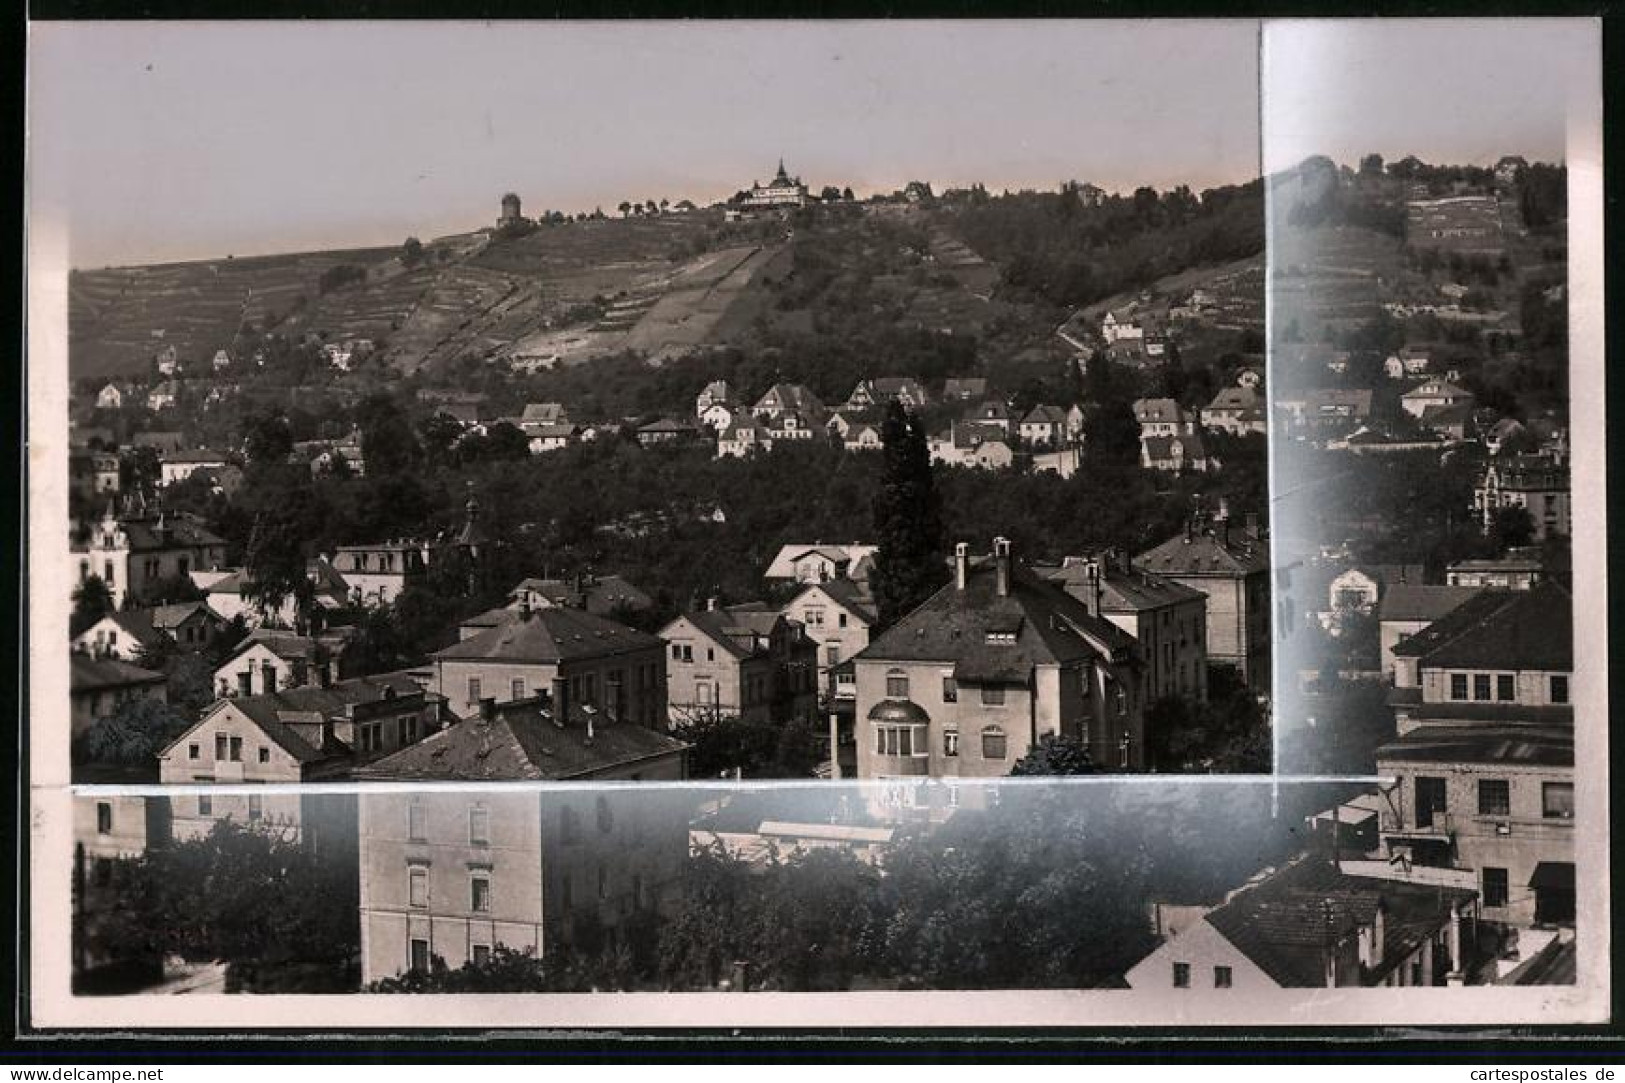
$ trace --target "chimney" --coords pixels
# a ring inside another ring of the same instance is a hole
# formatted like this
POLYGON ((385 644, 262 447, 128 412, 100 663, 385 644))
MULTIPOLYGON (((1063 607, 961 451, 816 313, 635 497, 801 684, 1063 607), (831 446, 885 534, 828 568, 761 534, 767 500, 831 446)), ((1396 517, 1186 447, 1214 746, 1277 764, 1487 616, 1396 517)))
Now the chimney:
POLYGON ((1372 937, 1372 966, 1379 966, 1383 960, 1385 949, 1385 919, 1386 903, 1384 899, 1379 898, 1373 918, 1372 937))
POLYGON ((1011 553, 1009 540, 1003 537, 995 537, 994 542, 994 551, 997 582, 997 594, 1001 597, 1006 597, 1010 594, 1011 574, 1011 553))
POLYGON ((564 678, 556 676, 551 680, 551 702, 555 725, 563 728, 567 723, 568 694, 567 689, 567 682, 564 678))
POLYGON ((955 583, 957 591, 964 591, 967 587, 969 568, 969 558, 968 543, 960 542, 955 545, 955 583))
POLYGON ((714 612, 719 608, 719 598, 714 595, 707 597, 706 610, 714 612))
POLYGON ((1100 616, 1103 594, 1103 584, 1102 565, 1092 557, 1086 565, 1086 578, 1088 590, 1085 602, 1087 610, 1092 616, 1100 616))

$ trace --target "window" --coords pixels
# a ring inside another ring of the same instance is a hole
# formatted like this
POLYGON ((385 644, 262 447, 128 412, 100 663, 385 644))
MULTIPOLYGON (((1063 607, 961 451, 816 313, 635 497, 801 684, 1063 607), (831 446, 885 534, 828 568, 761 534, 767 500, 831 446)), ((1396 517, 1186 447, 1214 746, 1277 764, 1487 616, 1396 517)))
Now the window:
POLYGON ((837 614, 837 623, 838 627, 843 629, 848 627, 848 615, 843 612, 837 614))
POLYGON ((481 679, 477 677, 470 677, 467 681, 467 699, 470 704, 477 704, 480 702, 482 689, 481 684, 481 679))
POLYGON ((672 659, 679 661, 682 659, 682 652, 681 645, 674 643, 671 647, 671 651, 672 659))
POLYGON ((229 758, 231 762, 241 762, 242 756, 242 738, 238 736, 232 736, 229 740, 229 758))
POLYGON ((98 802, 96 806, 96 813, 97 833, 103 835, 112 833, 113 821, 113 810, 110 802, 98 802))
POLYGON ((1216 965, 1214 969, 1214 988, 1231 988, 1233 984, 1233 972, 1231 967, 1216 965))
POLYGON ((682 647, 682 653, 681 660, 685 662, 693 662, 693 656, 692 645, 684 644, 682 647))
POLYGON ((599 795, 596 800, 596 816, 597 826, 600 832, 607 833, 613 830, 614 823, 613 812, 609 799, 604 795, 599 795))
POLYGON ((909 695, 909 679, 906 673, 900 669, 889 670, 886 677, 886 693, 888 698, 899 699, 906 699, 909 695))
POLYGON ((1418 776, 1415 780, 1416 823, 1419 828, 1432 827, 1435 816, 1447 811, 1447 793, 1445 780, 1441 778, 1418 776))
POLYGON ((1482 880, 1482 900, 1485 907, 1501 908, 1507 906, 1509 894, 1509 884, 1508 871, 1504 868, 1484 867, 1481 872, 1482 880))
POLYGON ((429 942, 425 939, 414 938, 410 942, 410 970, 426 973, 429 969, 430 964, 429 949, 429 942))
POLYGON ((1491 680, 1489 674, 1474 674, 1473 679, 1473 697, 1475 701, 1488 701, 1491 697, 1491 680))
POLYGON ((831 643, 826 646, 826 664, 830 666, 839 665, 841 653, 840 644, 831 643))
POLYGON ((212 815, 212 795, 203 794, 198 796, 197 802, 198 812, 199 816, 208 816, 212 815))
POLYGON ((525 680, 521 677, 511 679, 511 700, 521 700, 525 698, 525 680))
POLYGON ((943 674, 942 679, 942 696, 943 702, 948 703, 957 702, 957 684, 956 680, 952 674, 943 674))
POLYGON ((409 906, 425 909, 429 903, 428 869, 421 867, 411 867, 409 871, 409 906))
POLYGON ((485 845, 489 843, 489 810, 480 804, 469 808, 469 841, 471 845, 485 845))
POLYGON ((190 743, 188 746, 187 758, 194 761, 200 759, 200 745, 196 743, 190 743))
POLYGON ((1467 699, 1467 675, 1462 673, 1451 673, 1450 678, 1450 699, 1458 701, 1467 699))
POLYGON ((1553 675, 1549 678, 1550 700, 1552 704, 1569 704, 1569 675, 1553 675))
POLYGON ((1548 782, 1543 784, 1542 792, 1543 816, 1549 818, 1572 819, 1574 814, 1573 783, 1548 782))
POLYGON ((228 757, 229 742, 228 735, 224 733, 216 733, 215 738, 215 759, 218 761, 225 761, 228 757))
POLYGON ((878 755, 905 757, 923 757, 928 755, 928 732, 926 726, 888 725, 876 725, 877 751, 878 755))
POLYGON ((1501 674, 1496 676, 1496 699, 1505 703, 1515 699, 1515 677, 1510 674, 1501 674))
POLYGON ((490 885, 489 878, 485 876, 476 876, 471 879, 470 909, 475 912, 490 912, 490 885))
POLYGON ((982 755, 984 759, 1003 760, 1007 754, 1007 741, 1003 730, 996 726, 989 726, 982 731, 982 755))
POLYGON ((1005 702, 1005 689, 1001 686, 982 686, 980 690, 981 703, 986 706, 1002 706, 1005 702))
POLYGON ((422 803, 414 801, 408 805, 408 838, 412 841, 424 841, 426 837, 426 808, 422 803))
POLYGON ((944 732, 943 753, 945 757, 957 757, 959 753, 959 735, 957 730, 949 730, 944 732))
POLYGON ((247 802, 248 817, 250 821, 257 821, 261 819, 263 815, 263 798, 259 795, 248 795, 247 802))
POLYGON ((482 967, 489 964, 491 956, 491 949, 489 945, 478 944, 473 946, 472 951, 472 961, 475 966, 482 967))
POLYGON ((1507 816, 1510 811, 1509 781, 1483 779, 1478 781, 1478 810, 1480 815, 1493 816, 1507 816))
POLYGON ((264 746, 259 746, 258 750, 257 759, 260 764, 265 764, 270 762, 270 751, 268 747, 264 746))
POLYGON ((1190 964, 1185 962, 1173 962, 1172 968, 1173 987, 1178 988, 1190 988, 1191 969, 1190 964))

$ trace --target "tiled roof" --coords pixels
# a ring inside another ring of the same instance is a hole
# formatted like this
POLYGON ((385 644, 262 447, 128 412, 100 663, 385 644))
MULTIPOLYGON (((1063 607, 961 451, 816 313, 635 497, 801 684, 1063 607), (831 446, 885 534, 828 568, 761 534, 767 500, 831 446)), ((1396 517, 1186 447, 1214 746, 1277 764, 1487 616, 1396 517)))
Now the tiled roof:
POLYGON ((1135 640, 1108 620, 1090 614, 1084 604, 1057 587, 1012 560, 1009 595, 998 596, 996 565, 992 557, 972 559, 964 591, 951 581, 854 657, 867 661, 931 661, 964 663, 974 669, 1013 673, 1028 671, 1035 665, 1062 664, 1100 656, 1103 652, 1125 658, 1132 654, 1135 640), (989 642, 990 633, 1013 634, 1013 643, 989 642))
POLYGON ((226 541, 186 515, 170 515, 161 517, 123 520, 121 525, 129 540, 131 552, 163 551, 224 545, 226 541))
MULTIPOLYGON (((1197 600, 1206 597, 1202 592, 1173 580, 1154 575, 1137 568, 1126 572, 1104 560, 1099 563, 1102 590, 1101 605, 1102 612, 1134 612, 1158 609, 1169 605, 1197 600)), ((1076 560, 1058 567, 1035 567, 1034 571, 1081 599, 1090 588, 1086 561, 1076 560)))
POLYGON ((335 739, 318 749, 287 724, 294 717, 320 721, 339 719, 355 706, 395 697, 403 698, 417 695, 423 691, 415 681, 400 672, 340 681, 326 688, 316 686, 286 689, 277 692, 222 701, 236 708, 253 721, 271 740, 303 765, 347 755, 349 750, 335 739))
POLYGON ((1262 412, 1259 401, 1260 397, 1255 387, 1230 386, 1220 390, 1209 403, 1207 409, 1212 411, 1229 410, 1262 412))
POLYGON ((1399 583, 1389 586, 1379 605, 1379 620, 1384 621, 1436 621, 1479 593, 1480 588, 1436 585, 1417 583, 1399 583))
POLYGON ((1378 763, 1393 762, 1516 764, 1526 766, 1572 767, 1574 763, 1574 732, 1571 724, 1487 723, 1481 721, 1458 726, 1421 726, 1378 748, 1374 756, 1378 763))
POLYGON ((165 675, 116 659, 94 659, 82 654, 75 653, 70 656, 70 691, 74 693, 147 684, 164 683, 165 675))
POLYGON ((1045 404, 1040 404, 1034 406, 1022 420, 1023 425, 1043 424, 1054 425, 1064 425, 1066 421, 1066 412, 1057 407, 1045 404))
POLYGON ((814 584, 809 584, 804 594, 812 590, 821 590, 837 604, 872 624, 878 619, 878 613, 872 591, 866 583, 843 578, 837 578, 814 584))
POLYGON ((175 604, 160 605, 150 611, 150 622, 152 627, 167 631, 178 627, 201 610, 205 617, 219 623, 220 619, 204 602, 188 602, 175 604))
POLYGON ((432 657, 441 661, 482 660, 545 664, 663 647, 659 639, 616 622, 578 609, 560 608, 531 609, 529 618, 500 625, 434 653, 432 657))
POLYGON ((262 627, 253 629, 223 665, 229 664, 255 646, 262 646, 283 660, 312 660, 324 653, 337 654, 347 648, 354 633, 347 629, 338 629, 315 636, 308 636, 289 631, 262 627))
POLYGON ((1448 922, 1450 905, 1470 901, 1476 893, 1458 888, 1422 885, 1346 875, 1320 856, 1306 858, 1237 893, 1230 901, 1208 913, 1204 919, 1280 986, 1288 988, 1324 987, 1327 982, 1326 953, 1331 944, 1373 924, 1379 903, 1384 907, 1384 957, 1364 975, 1368 981, 1382 978, 1448 922))
POLYGON ((646 609, 653 603, 646 593, 618 575, 607 575, 565 580, 529 578, 518 584, 509 595, 516 595, 521 591, 529 591, 540 595, 556 605, 580 609, 599 615, 606 615, 618 607, 646 609))
POLYGON ((1269 550, 1264 541, 1238 524, 1229 529, 1227 542, 1221 540, 1220 528, 1212 526, 1178 534, 1135 558, 1134 564, 1153 574, 1176 576, 1243 576, 1267 571, 1269 567, 1269 550))
POLYGON ((1135 417, 1140 423, 1181 424, 1184 420, 1184 413, 1176 400, 1169 398, 1147 398, 1135 400, 1132 406, 1135 417))
POLYGON ((626 721, 610 722, 602 710, 571 706, 568 725, 557 726, 548 696, 540 696, 496 706, 493 720, 478 715, 451 725, 422 741, 356 770, 360 778, 476 781, 585 779, 628 768, 635 764, 682 753, 690 746, 672 737, 626 721))
POLYGON ((1450 613, 1395 645, 1395 656, 1416 657, 1423 668, 1474 668, 1478 669, 1571 671, 1573 667, 1572 598, 1567 586, 1550 579, 1527 591, 1486 591, 1455 608, 1450 613))

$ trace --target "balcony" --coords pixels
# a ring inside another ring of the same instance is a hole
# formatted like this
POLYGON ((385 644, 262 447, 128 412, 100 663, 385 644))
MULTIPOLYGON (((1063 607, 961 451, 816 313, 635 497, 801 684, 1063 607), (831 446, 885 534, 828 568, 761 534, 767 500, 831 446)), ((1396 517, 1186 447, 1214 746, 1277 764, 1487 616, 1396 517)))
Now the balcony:
POLYGON ((919 777, 929 775, 929 756, 919 756, 876 755, 874 765, 876 775, 886 777, 919 777))

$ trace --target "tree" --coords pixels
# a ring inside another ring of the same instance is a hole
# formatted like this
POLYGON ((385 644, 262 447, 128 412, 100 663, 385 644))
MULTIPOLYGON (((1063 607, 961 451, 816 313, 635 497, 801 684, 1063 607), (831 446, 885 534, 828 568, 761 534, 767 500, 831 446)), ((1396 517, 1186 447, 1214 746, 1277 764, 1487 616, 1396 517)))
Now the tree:
POLYGON ((402 264, 410 268, 418 265, 423 260, 424 248, 419 239, 414 236, 407 238, 403 244, 400 257, 402 264))
POLYGON ((300 619, 307 615, 314 601, 314 589, 307 573, 305 547, 309 535, 308 495, 305 500, 296 500, 261 510, 255 517, 244 555, 244 597, 257 607, 262 617, 269 619, 291 598, 300 619))
POLYGON ((632 206, 632 205, 629 201, 623 200, 618 204, 618 208, 624 218, 629 216, 632 206))
POLYGON ((189 727, 188 719, 173 706, 151 697, 132 697, 120 704, 112 714, 94 721, 77 743, 77 762, 149 769, 156 772, 158 753, 189 727))
POLYGON ((1534 540, 1536 525, 1532 516, 1526 507, 1514 505, 1498 509, 1492 518, 1490 535, 1497 550, 1503 552, 1509 548, 1529 546, 1534 540))
POLYGON ((948 577, 942 554, 943 534, 940 498, 936 490, 923 425, 894 400, 888 407, 882 428, 883 463, 880 487, 872 502, 872 517, 878 549, 873 577, 881 627, 890 625, 929 597, 948 577))
POLYGON ((252 415, 245 421, 247 458, 250 470, 259 471, 286 465, 294 450, 294 441, 287 413, 278 407, 252 415))
POLYGON ((369 477, 413 471, 418 464, 422 450, 417 438, 399 405, 392 396, 384 392, 376 392, 364 399, 357 407, 356 418, 361 435, 362 453, 369 477))
POLYGON ((1382 176, 1384 171, 1384 160, 1382 155, 1378 153, 1371 153, 1360 158, 1359 173, 1363 176, 1382 176))
POLYGON ((70 630, 75 636, 115 610, 110 588, 102 578, 92 575, 75 587, 72 594, 73 611, 70 617, 70 630))
POLYGON ((1087 746, 1077 738, 1048 732, 1012 767, 1011 776, 1064 776, 1097 774, 1099 770, 1092 762, 1087 746))

